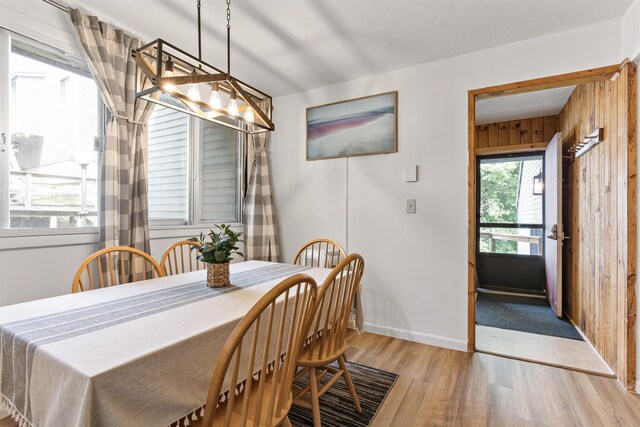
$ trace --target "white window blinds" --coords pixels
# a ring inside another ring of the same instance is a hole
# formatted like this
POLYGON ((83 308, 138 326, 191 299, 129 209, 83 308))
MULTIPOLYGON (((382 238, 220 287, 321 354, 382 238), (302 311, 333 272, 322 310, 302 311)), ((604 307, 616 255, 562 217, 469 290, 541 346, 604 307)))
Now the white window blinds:
POLYGON ((239 223, 239 174, 240 140, 237 132, 227 128, 191 117, 177 111, 157 105, 149 120, 148 133, 148 149, 149 165, 148 186, 149 216, 151 223, 158 225, 216 223, 239 223))
POLYGON ((208 122, 201 121, 201 141, 200 184, 201 206, 199 220, 205 222, 213 221, 226 222, 238 222, 238 196, 239 192, 238 183, 238 139, 237 132, 231 129, 208 122))
POLYGON ((180 112, 165 107, 157 106, 149 119, 148 130, 148 204, 150 220, 174 220, 179 223, 185 223, 187 219, 188 171, 188 116, 180 112))

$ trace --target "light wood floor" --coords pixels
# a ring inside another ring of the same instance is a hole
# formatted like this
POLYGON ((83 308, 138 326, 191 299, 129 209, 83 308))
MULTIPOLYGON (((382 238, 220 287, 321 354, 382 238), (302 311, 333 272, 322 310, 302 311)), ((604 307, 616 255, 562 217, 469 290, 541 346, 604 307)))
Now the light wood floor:
POLYGON ((476 348, 481 351, 529 361, 537 362, 555 366, 565 367, 585 372, 614 377, 614 374, 587 342, 550 336, 476 325, 476 348))
POLYGON ((367 333, 352 338, 347 355, 347 360, 398 373, 399 377, 371 426, 614 426, 638 426, 640 418, 640 396, 627 392, 613 379, 480 353, 465 353, 367 333))
MULTIPOLYGON (((627 392, 613 379, 485 354, 459 352, 368 333, 351 336, 347 357, 351 361, 397 373, 399 377, 372 424, 373 427, 390 426, 572 426, 637 426, 640 419, 640 396, 627 392)), ((3 419, 0 427, 15 427, 14 423, 3 419)))

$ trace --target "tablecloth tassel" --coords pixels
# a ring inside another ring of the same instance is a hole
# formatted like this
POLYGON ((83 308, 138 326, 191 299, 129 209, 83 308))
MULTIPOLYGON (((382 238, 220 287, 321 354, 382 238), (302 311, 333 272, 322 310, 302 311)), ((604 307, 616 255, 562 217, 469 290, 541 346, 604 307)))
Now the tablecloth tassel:
POLYGON ((204 405, 200 410, 200 417, 202 417, 203 419, 204 415, 204 405))
POLYGON ((198 418, 195 411, 194 412, 192 415, 191 420, 196 421, 197 421, 198 418))
POLYGON ((188 414, 185 418, 184 426, 186 427, 190 425, 188 414))

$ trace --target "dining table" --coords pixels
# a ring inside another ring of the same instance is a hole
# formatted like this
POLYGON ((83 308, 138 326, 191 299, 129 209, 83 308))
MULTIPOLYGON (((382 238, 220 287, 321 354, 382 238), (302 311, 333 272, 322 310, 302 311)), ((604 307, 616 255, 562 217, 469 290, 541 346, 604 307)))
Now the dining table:
POLYGON ((239 321, 262 296, 287 277, 300 273, 310 275, 320 287, 331 269, 258 261, 247 261, 230 264, 231 285, 223 288, 206 287, 206 269, 197 271, 0 307, 0 404, 22 425, 42 427, 81 426, 150 426, 189 425, 189 421, 203 414, 207 394, 217 357, 231 332, 239 321))

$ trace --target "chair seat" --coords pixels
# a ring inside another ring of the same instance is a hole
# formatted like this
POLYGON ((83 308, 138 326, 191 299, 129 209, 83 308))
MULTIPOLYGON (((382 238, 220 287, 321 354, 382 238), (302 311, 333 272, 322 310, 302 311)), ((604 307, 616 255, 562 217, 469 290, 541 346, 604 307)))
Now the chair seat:
POLYGON ((298 366, 307 367, 318 367, 330 364, 338 359, 346 350, 346 344, 337 348, 335 351, 327 352, 325 348, 325 352, 318 358, 318 348, 321 344, 321 341, 316 341, 304 347, 298 359, 298 366))
MULTIPOLYGON (((249 397, 250 402, 262 401, 261 410, 260 422, 259 426, 269 427, 276 426, 283 422, 287 416, 293 401, 292 393, 289 389, 286 404, 287 410, 282 413, 280 417, 275 418, 274 423, 265 423, 269 406, 268 402, 270 397, 271 389, 273 381, 273 375, 269 374, 264 385, 262 396, 257 395, 259 394, 258 380, 253 380, 249 397)), ((216 411, 213 425, 223 425, 226 416, 228 400, 220 405, 216 411)), ((240 419, 244 397, 244 393, 236 397, 232 409, 233 414, 232 419, 240 419)), ((256 403, 250 403, 248 407, 247 426, 254 426, 254 421, 256 418, 256 403)), ((197 427, 201 427, 203 419, 196 421, 190 421, 190 426, 197 427)))

